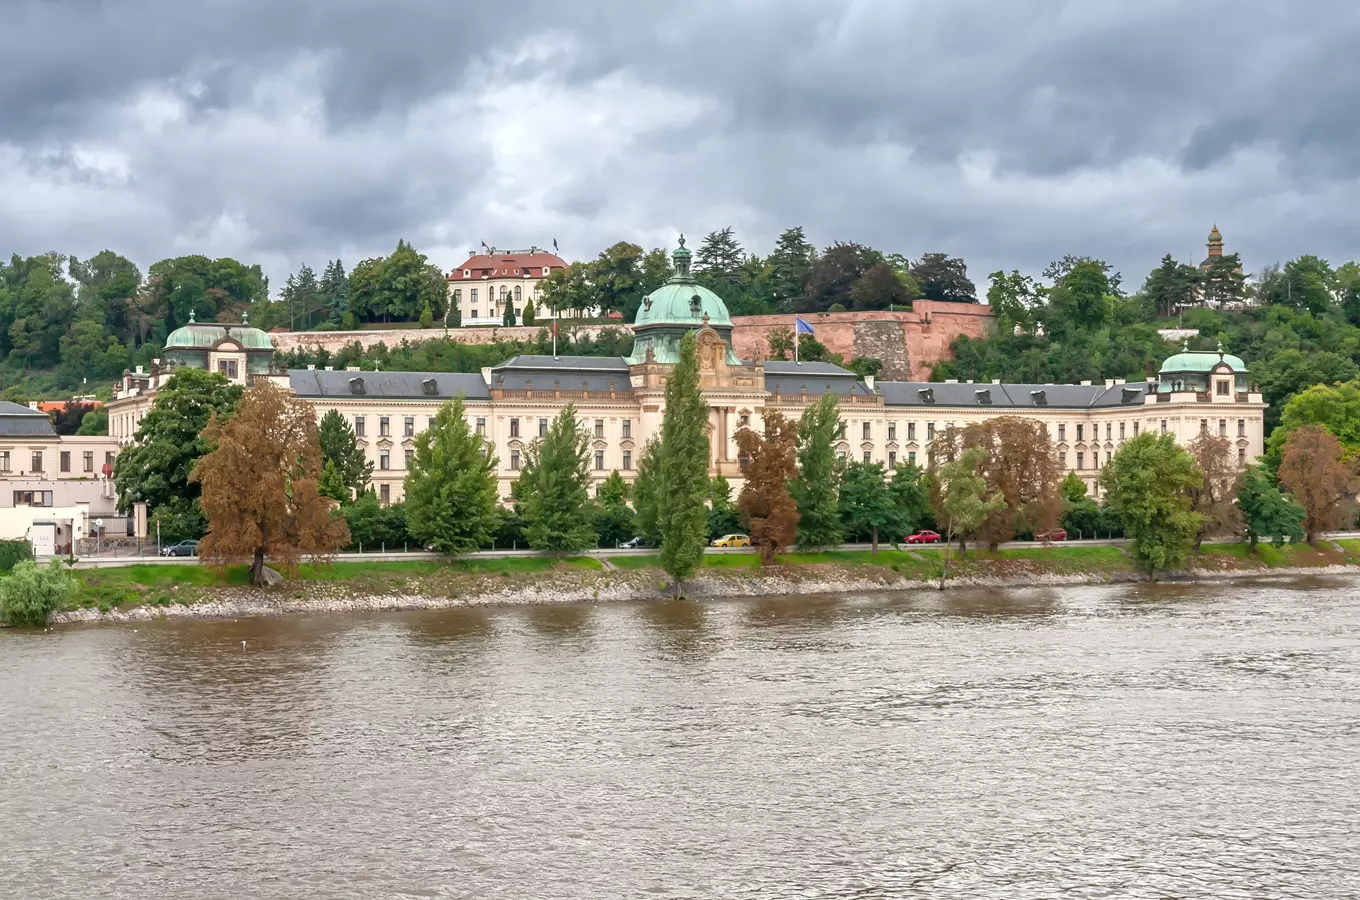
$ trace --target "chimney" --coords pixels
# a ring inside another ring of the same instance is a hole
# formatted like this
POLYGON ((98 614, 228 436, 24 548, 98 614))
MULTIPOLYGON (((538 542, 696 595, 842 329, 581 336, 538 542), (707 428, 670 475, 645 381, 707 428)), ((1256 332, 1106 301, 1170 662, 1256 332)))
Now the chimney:
POLYGON ((29 401, 28 405, 30 409, 37 410, 39 409, 39 405, 37 401, 29 401))
POLYGON ((345 371, 350 372, 356 372, 360 371, 360 366, 347 366, 345 371))
POLYGON ((1080 383, 1081 386, 1092 386, 1092 380, 1082 380, 1080 383))
POLYGON ((1115 380, 1111 378, 1107 378, 1105 381, 1105 387, 1109 388, 1115 385, 1115 380))
POLYGON ((1001 383, 1000 379, 992 379, 990 384, 997 385, 1001 384, 1001 383))
POLYGON ((1113 380, 1114 385, 1123 385, 1126 383, 1124 378, 1117 378, 1113 380))
POLYGON ((492 372, 492 367, 481 367, 481 373, 485 383, 490 385, 492 380, 491 374, 492 372))
POLYGON ((138 375, 144 374, 144 367, 141 365, 137 365, 135 370, 138 375))
POLYGON ((310 364, 306 367, 308 371, 314 371, 316 368, 315 364, 310 364))
POLYGON ((949 384, 958 384, 958 379, 945 379, 944 383, 949 384))
POLYGON ((864 382, 866 386, 871 392, 875 390, 875 376, 871 375, 866 375, 864 378, 864 382))

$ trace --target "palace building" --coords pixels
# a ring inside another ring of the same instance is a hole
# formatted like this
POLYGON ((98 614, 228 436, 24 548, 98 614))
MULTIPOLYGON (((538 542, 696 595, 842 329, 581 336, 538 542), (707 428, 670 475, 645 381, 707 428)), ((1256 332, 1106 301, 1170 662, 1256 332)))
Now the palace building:
MULTIPOLYGON (((1095 494, 1097 474, 1123 443, 1145 431, 1173 434, 1183 444, 1204 433, 1228 437, 1242 466, 1263 453, 1263 401, 1241 359, 1221 351, 1181 351, 1165 360, 1157 377, 1129 383, 1029 384, 879 381, 827 363, 742 359, 732 348, 732 321, 721 297, 696 283, 690 271, 690 253, 681 237, 672 279, 644 299, 633 325, 635 347, 628 357, 518 356, 478 373, 397 372, 321 369, 278 371, 268 361, 269 335, 246 325, 187 325, 171 334, 164 356, 149 371, 128 373, 109 407, 111 434, 120 444, 130 443, 158 388, 177 366, 208 367, 243 385, 267 377, 312 403, 319 417, 333 408, 349 420, 374 467, 373 483, 382 501, 399 502, 417 434, 427 428, 442 403, 462 394, 470 426, 485 437, 498 460, 501 496, 508 499, 528 448, 570 402, 591 439, 591 468, 600 481, 616 469, 631 481, 647 441, 659 433, 664 413, 664 389, 684 335, 696 332, 703 394, 710 408, 711 473, 725 475, 738 490, 743 479, 734 436, 741 427, 760 429, 767 409, 795 418, 828 391, 840 398, 843 425, 836 450, 846 460, 925 465, 931 441, 946 429, 1009 414, 1036 420, 1046 425, 1062 467, 1081 476, 1095 494)), ((449 284, 491 284, 470 276, 449 284)))
MULTIPOLYGON (((525 250, 500 251, 492 247, 482 254, 475 254, 447 275, 449 308, 459 310, 462 326, 501 325, 507 306, 513 310, 516 322, 520 322, 527 302, 533 300, 536 307, 540 307, 540 285, 552 272, 567 268, 568 264, 555 254, 536 247, 525 250)), ((599 316, 599 309, 573 310, 559 310, 560 317, 589 318, 599 316)), ((537 312, 537 319, 547 320, 553 313, 540 308, 537 312)))

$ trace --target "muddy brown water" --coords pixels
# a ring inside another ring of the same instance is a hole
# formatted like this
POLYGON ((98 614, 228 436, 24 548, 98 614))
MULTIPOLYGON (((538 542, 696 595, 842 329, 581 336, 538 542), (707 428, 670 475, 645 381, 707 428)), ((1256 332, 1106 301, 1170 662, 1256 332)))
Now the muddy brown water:
POLYGON ((1360 580, 1342 577, 1206 585, 1085 587, 522 608, 69 627, 48 633, 0 632, 0 896, 29 898, 715 898, 1360 897, 1360 580))

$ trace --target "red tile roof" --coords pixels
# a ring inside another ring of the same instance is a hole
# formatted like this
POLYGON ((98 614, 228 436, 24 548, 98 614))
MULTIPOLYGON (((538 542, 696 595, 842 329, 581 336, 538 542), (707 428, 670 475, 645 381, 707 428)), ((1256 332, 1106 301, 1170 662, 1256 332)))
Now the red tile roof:
POLYGON ((463 264, 452 271, 446 279, 450 281, 480 280, 484 275, 492 277, 516 277, 516 269, 520 269, 517 276, 524 277, 525 269, 535 270, 530 273, 535 278, 541 278, 543 267, 559 268, 568 266, 566 262, 554 254, 542 251, 530 253, 478 254, 471 257, 463 264), (470 276, 465 279, 463 271, 470 271, 470 276))

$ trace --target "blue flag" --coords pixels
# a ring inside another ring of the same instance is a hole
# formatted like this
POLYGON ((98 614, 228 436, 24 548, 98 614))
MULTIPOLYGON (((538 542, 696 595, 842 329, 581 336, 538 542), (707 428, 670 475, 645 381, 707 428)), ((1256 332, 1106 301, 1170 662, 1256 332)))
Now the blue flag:
POLYGON ((799 316, 795 316, 796 322, 796 332, 800 334, 814 334, 814 328, 799 316))

